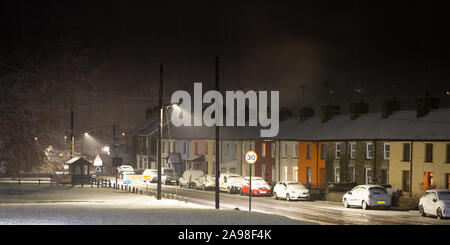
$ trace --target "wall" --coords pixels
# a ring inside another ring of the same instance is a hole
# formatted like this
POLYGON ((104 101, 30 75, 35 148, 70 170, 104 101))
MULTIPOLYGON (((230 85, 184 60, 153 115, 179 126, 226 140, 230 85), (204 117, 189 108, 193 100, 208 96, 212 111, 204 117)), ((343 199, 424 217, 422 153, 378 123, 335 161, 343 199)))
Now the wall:
MULTIPOLYGON (((412 150, 413 154, 412 155, 413 164, 412 173, 412 197, 419 198, 424 190, 422 186, 424 182, 424 173, 425 171, 433 173, 433 183, 435 187, 445 189, 447 183, 446 174, 450 174, 450 163, 446 163, 446 147, 450 142, 414 142, 412 150), (433 162, 431 163, 425 162, 425 143, 433 143, 433 162)), ((390 142, 391 146, 391 159, 389 165, 389 176, 391 187, 402 189, 403 171, 410 171, 410 161, 403 161, 403 144, 412 142, 390 142)), ((406 196, 410 196, 410 193, 402 193, 406 196)))

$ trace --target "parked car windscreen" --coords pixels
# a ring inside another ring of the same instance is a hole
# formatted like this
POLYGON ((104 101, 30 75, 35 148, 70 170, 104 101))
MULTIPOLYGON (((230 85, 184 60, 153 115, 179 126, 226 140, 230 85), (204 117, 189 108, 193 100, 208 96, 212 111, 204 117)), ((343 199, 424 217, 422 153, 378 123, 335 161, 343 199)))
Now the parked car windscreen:
POLYGON ((439 200, 450 200, 450 191, 446 192, 439 192, 438 194, 439 200))
POLYGON ((371 193, 375 194, 379 194, 386 193, 386 189, 381 187, 372 187, 369 189, 371 193))
POLYGON ((303 184, 299 183, 289 183, 287 184, 289 187, 300 188, 306 188, 303 184))

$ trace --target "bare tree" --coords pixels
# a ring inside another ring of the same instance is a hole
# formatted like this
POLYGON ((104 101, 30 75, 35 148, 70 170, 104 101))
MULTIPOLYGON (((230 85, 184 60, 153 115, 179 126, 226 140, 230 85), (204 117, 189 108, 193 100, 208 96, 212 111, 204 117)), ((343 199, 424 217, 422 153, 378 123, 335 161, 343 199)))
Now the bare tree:
POLYGON ((90 60, 91 50, 81 48, 79 43, 60 38, 52 41, 35 42, 36 44, 24 46, 14 44, 14 42, 0 43, 0 109, 0 161, 6 164, 8 175, 17 176, 23 171, 29 171, 39 167, 49 161, 45 151, 50 147, 61 150, 70 150, 70 134, 68 135, 70 108, 81 98, 95 92, 95 83, 91 80, 100 69, 90 60))

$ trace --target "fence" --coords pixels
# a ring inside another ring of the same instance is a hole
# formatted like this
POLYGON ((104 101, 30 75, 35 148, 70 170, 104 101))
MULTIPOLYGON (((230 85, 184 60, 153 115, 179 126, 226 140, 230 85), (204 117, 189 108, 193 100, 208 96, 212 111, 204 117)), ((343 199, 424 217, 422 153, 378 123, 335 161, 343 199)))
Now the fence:
MULTIPOLYGON (((156 196, 157 195, 156 191, 150 190, 147 188, 140 189, 137 187, 115 183, 112 182, 111 179, 94 177, 90 180, 89 184, 85 184, 83 183, 79 184, 60 182, 56 181, 55 182, 51 175, 50 177, 30 177, 10 178, 6 177, 0 178, 0 183, 5 183, 28 184, 34 184, 52 186, 73 186, 71 187, 79 186, 83 187, 85 186, 89 186, 92 188, 98 188, 102 187, 111 188, 118 190, 122 190, 128 192, 142 195, 146 194, 150 196, 156 196)), ((188 197, 178 195, 173 193, 162 193, 162 197, 165 199, 173 199, 186 202, 188 201, 188 197)))

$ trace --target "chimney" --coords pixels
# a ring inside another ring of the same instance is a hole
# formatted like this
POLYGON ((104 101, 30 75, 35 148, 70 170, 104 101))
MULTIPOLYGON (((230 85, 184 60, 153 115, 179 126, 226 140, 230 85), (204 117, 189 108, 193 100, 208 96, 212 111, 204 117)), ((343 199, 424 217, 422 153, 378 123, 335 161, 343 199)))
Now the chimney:
POLYGON ((417 105, 417 118, 423 117, 427 114, 433 109, 438 109, 439 99, 440 98, 432 97, 428 94, 428 91, 424 97, 419 97, 416 99, 417 105))
POLYGON ((333 117, 333 116, 341 114, 340 113, 340 106, 330 104, 332 103, 330 102, 329 104, 325 106, 321 106, 321 122, 323 123, 327 121, 333 117))
POLYGON ((308 104, 310 105, 304 107, 301 109, 300 110, 300 120, 303 121, 309 118, 314 116, 314 111, 311 106, 311 104, 308 104))
POLYGON ((151 118, 154 118, 159 116, 159 111, 158 107, 154 106, 156 107, 150 108, 148 108, 145 113, 145 120, 147 120, 151 118))
POLYGON ((356 119, 361 115, 368 112, 369 103, 364 102, 364 100, 361 100, 361 102, 351 103, 351 120, 355 120, 356 119))
POLYGON ((394 96, 392 100, 386 100, 382 102, 382 118, 384 119, 389 117, 393 112, 398 111, 401 109, 400 106, 400 101, 397 100, 395 96, 394 96))
POLYGON ((282 107, 279 112, 280 113, 279 116, 280 121, 283 121, 291 117, 292 117, 292 110, 288 109, 289 108, 282 107))

